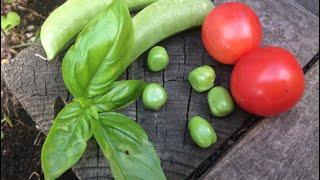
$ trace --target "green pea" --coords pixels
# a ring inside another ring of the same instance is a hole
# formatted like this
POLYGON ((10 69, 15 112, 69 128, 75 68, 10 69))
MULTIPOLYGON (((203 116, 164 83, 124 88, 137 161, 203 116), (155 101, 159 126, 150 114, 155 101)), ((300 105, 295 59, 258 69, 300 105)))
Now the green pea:
POLYGON ((223 117, 231 113, 234 109, 234 103, 232 98, 228 91, 224 88, 218 86, 211 89, 208 94, 208 101, 211 113, 215 116, 219 117, 223 117))
POLYGON ((150 51, 148 55, 147 62, 148 66, 150 70, 155 72, 160 71, 164 69, 165 69, 169 62, 169 58, 166 49, 160 46, 154 46, 150 51))
POLYGON ((203 118, 199 116, 195 116, 189 121, 188 126, 191 136, 193 140, 199 147, 203 148, 207 148, 213 144, 217 141, 217 136, 212 126, 208 121, 203 118))
POLYGON ((189 73, 188 79, 193 89, 198 92, 203 92, 207 90, 208 90, 214 86, 214 82, 216 77, 215 71, 210 66, 204 65, 205 66, 201 66, 194 69, 189 73))
POLYGON ((142 96, 143 103, 146 108, 153 110, 158 110, 166 103, 167 99, 167 93, 165 89, 161 86, 158 84, 154 83, 150 83, 145 89, 142 96))

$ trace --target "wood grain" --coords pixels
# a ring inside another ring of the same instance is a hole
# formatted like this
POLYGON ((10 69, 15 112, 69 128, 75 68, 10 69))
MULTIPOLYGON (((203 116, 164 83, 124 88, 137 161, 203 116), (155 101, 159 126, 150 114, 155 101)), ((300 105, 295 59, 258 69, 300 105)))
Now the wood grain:
POLYGON ((238 144, 233 147, 231 151, 218 162, 207 175, 203 177, 204 180, 215 179, 227 179, 231 180, 242 179, 312 179, 319 179, 319 75, 319 60, 307 73, 306 78, 306 91, 302 100, 297 106, 288 112, 278 117, 265 119, 250 131, 238 144))
POLYGON ((319 0, 302 0, 304 1, 299 0, 295 0, 296 2, 300 4, 308 10, 313 13, 319 17, 319 0))
MULTIPOLYGON (((162 42, 160 44, 167 48, 170 58, 170 64, 164 72, 152 73, 147 69, 145 62, 146 53, 131 65, 124 77, 131 79, 143 79, 149 82, 157 82, 163 85, 168 91, 169 99, 165 107, 158 112, 146 110, 140 101, 121 111, 134 119, 144 127, 155 147, 162 161, 162 166, 168 179, 184 179, 198 166, 212 154, 217 152, 222 145, 228 141, 229 137, 241 127, 251 115, 238 108, 230 116, 223 118, 215 118, 210 115, 205 93, 199 94, 192 90, 187 80, 188 73, 193 68, 203 64, 209 64, 216 70, 217 76, 216 84, 229 88, 229 83, 232 67, 220 64, 210 58, 202 46, 199 28, 187 32, 181 33, 162 42), (215 145, 207 149, 201 149, 195 146, 190 137, 187 127, 188 119, 195 115, 200 115, 210 120, 217 132, 219 139, 215 145)), ((37 43, 21 52, 11 63, 2 65, 1 72, 1 78, 36 123, 39 129, 46 133, 55 115, 71 98, 65 88, 61 77, 59 60, 52 62, 43 61, 34 54, 44 55, 41 45, 37 43)), ((261 1, 244 1, 255 9, 261 20, 265 30, 265 43, 284 47, 292 51, 299 59, 300 64, 304 66, 319 50, 318 32, 319 26, 319 18, 309 12, 302 6, 291 0, 287 1, 283 0, 261 1)), ((79 179, 108 179, 112 177, 106 161, 94 140, 90 140, 84 156, 73 168, 79 179)))
POLYGON ((38 57, 37 55, 46 56, 40 43, 35 43, 35 44, 23 50, 11 61, 7 64, 1 64, 1 77, 8 88, 30 115, 32 119, 36 122, 36 127, 46 134, 56 113, 55 110, 62 109, 56 106, 57 102, 61 105, 61 101, 65 103, 70 99, 69 95, 64 85, 60 70, 60 61, 56 60, 51 62, 45 61, 38 57))

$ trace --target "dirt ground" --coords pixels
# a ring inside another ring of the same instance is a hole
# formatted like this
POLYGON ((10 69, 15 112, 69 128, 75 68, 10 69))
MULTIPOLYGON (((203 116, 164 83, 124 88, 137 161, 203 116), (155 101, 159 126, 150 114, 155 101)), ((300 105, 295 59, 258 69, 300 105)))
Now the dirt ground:
MULTIPOLYGON (((32 179, 44 179, 41 170, 40 158, 42 145, 45 139, 44 135, 37 130, 30 117, 24 112, 19 104, 12 99, 14 99, 11 95, 3 94, 3 83, 1 83, 1 129, 4 135, 4 136, 1 140, 1 180, 8 180, 15 179, 19 180, 32 179), (7 103, 4 107, 2 103, 7 103)), ((63 2, 63 0, 12 0, 14 1, 7 4, 5 0, 1 0, 1 15, 6 15, 7 12, 13 11, 17 12, 21 18, 21 22, 18 26, 6 33, 2 31, 1 36, 1 64, 5 63, 13 58, 20 51, 34 42, 38 30, 43 21, 54 8, 63 2)), ((71 170, 70 170, 58 179, 70 180, 77 179, 71 170)))
MULTIPOLYGON (((4 137, 1 141, 1 180, 9 180, 14 179, 18 180, 33 179, 44 179, 41 170, 40 158, 41 150, 42 145, 44 141, 44 135, 39 132, 35 127, 34 123, 28 122, 23 120, 14 119, 12 122, 13 127, 11 127, 7 124, 3 129, 4 137)), ((77 179, 71 170, 70 170, 58 179, 68 180, 77 179)))

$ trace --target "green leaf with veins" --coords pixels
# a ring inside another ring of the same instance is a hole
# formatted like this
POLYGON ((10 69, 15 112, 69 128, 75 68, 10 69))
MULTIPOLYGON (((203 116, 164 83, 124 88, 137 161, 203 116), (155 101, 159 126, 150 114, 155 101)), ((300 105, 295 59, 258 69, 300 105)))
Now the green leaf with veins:
POLYGON ((92 124, 94 136, 103 152, 109 161, 113 176, 116 180, 139 179, 143 179, 164 180, 166 178, 161 167, 160 160, 152 144, 149 140, 144 130, 136 122, 121 114, 112 112, 98 114, 100 115, 98 120, 91 120, 92 124))
POLYGON ((1 28, 6 32, 7 32, 11 29, 20 24, 20 18, 19 14, 13 11, 9 12, 6 16, 1 16, 1 28))
POLYGON ((106 112, 120 109, 125 107, 132 103, 142 96, 142 94, 146 85, 145 81, 139 80, 124 80, 122 81, 116 81, 111 88, 109 92, 106 93, 106 94, 99 97, 96 97, 93 101, 99 112, 106 112))
POLYGON ((62 65, 62 71, 64 82, 68 89, 74 97, 78 97, 93 98, 93 97, 105 94, 109 89, 114 81, 122 74, 129 65, 128 60, 131 48, 133 44, 133 27, 131 17, 128 8, 123 0, 113 0, 113 2, 95 18, 88 23, 80 33, 74 45, 69 50, 63 60, 62 65))
POLYGON ((65 107, 58 115, 53 122, 46 139, 42 148, 41 159, 42 168, 44 175, 46 179, 54 179, 58 177, 75 164, 81 157, 86 148, 87 140, 92 136, 92 132, 89 118, 92 120, 96 113, 92 108, 83 109, 79 102, 72 102, 65 107))

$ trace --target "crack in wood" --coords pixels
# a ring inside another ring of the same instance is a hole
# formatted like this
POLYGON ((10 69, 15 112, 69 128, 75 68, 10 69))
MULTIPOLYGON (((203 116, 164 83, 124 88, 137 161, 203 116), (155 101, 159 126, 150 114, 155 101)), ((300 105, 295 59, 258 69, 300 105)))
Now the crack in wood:
MULTIPOLYGON (((96 149, 97 147, 96 154, 96 159, 97 163, 96 161, 96 167, 100 166, 99 165, 99 162, 100 148, 98 143, 96 143, 96 149)), ((96 171, 96 179, 98 180, 99 175, 99 171, 96 171)))

